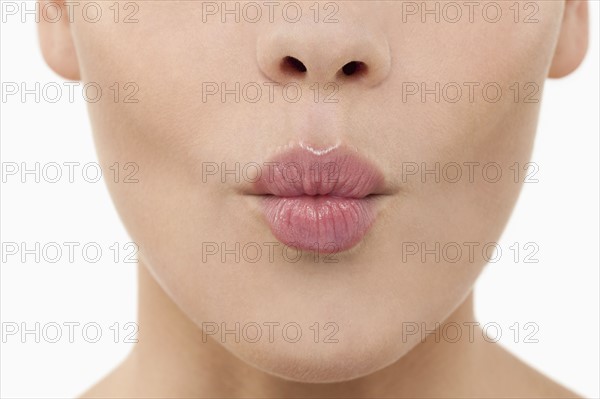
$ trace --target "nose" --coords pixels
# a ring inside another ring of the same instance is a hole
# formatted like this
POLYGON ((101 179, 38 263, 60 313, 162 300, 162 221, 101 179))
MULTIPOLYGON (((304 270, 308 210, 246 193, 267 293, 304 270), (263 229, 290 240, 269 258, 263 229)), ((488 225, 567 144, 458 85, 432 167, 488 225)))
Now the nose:
POLYGON ((391 58, 389 45, 385 34, 375 27, 369 27, 361 23, 359 18, 345 19, 333 24, 318 24, 311 20, 303 20, 295 24, 285 23, 272 25, 257 38, 257 61, 260 69, 270 79, 279 83, 292 81, 323 82, 354 81, 369 86, 374 86, 385 80, 391 70, 391 58))

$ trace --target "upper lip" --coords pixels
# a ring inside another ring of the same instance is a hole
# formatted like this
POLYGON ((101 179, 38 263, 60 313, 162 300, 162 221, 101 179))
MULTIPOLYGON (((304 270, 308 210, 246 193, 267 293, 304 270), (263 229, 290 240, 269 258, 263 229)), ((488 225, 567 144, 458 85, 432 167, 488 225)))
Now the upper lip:
POLYGON ((390 192, 386 187, 384 175, 378 167, 360 155, 357 151, 345 146, 332 149, 328 151, 315 151, 303 146, 290 148, 279 153, 261 166, 261 170, 252 187, 252 193, 258 195, 272 195, 282 197, 313 196, 327 196, 359 199, 372 195, 386 194, 390 192))

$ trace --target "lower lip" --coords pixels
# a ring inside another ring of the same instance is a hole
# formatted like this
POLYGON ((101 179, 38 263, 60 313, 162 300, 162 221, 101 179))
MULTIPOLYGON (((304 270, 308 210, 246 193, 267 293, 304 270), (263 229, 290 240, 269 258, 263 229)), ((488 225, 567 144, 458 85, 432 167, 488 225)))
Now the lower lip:
POLYGON ((372 225, 376 216, 372 197, 358 198, 350 198, 330 196, 305 196, 288 197, 270 196, 265 197, 263 203, 263 211, 275 237, 284 244, 302 250, 324 253, 337 253, 351 248, 362 240, 372 225))

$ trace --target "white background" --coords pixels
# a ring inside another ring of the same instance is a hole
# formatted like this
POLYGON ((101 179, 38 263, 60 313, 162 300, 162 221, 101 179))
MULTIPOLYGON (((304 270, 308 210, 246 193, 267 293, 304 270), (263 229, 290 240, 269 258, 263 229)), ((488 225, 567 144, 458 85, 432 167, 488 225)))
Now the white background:
MULTIPOLYGON (((503 256, 498 263, 488 265, 476 287, 476 312, 481 323, 496 322, 502 327, 501 343, 522 359, 557 381, 587 397, 599 397, 599 229, 599 65, 598 2, 591 1, 591 49, 581 68, 573 75, 562 80, 547 82, 533 161, 539 165, 538 183, 527 184, 500 244, 504 250, 517 241, 522 246, 531 240, 539 244, 538 263, 514 263, 510 256, 503 256), (524 343, 525 322, 536 322, 538 343, 524 343), (508 328, 518 321, 522 336, 514 343, 514 331, 508 328)), ((1 345, 1 397, 72 397, 82 392, 124 358, 132 344, 112 342, 114 332, 108 328, 116 322, 124 323, 136 320, 136 292, 135 265, 126 263, 114 263, 109 247, 114 241, 123 245, 129 240, 117 216, 103 182, 86 183, 79 172, 76 184, 69 184, 65 177, 58 183, 21 183, 14 177, 1 187, 1 230, 3 242, 99 242, 104 250, 102 258, 97 264, 83 262, 54 264, 29 262, 23 264, 14 256, 1 265, 1 318, 3 323, 19 323, 80 322, 72 345, 64 335, 59 343, 36 342, 32 334, 22 344, 19 335, 7 337, 1 345), (82 339, 81 324, 97 322, 104 334, 98 343, 88 343, 82 339)), ((57 104, 10 101, 1 103, 1 162, 78 162, 82 165, 96 159, 84 101, 78 97, 74 104, 62 99, 57 104)), ((14 19, 1 25, 1 77, 3 82, 61 82, 43 62, 38 46, 35 25, 30 17, 25 25, 14 19)))

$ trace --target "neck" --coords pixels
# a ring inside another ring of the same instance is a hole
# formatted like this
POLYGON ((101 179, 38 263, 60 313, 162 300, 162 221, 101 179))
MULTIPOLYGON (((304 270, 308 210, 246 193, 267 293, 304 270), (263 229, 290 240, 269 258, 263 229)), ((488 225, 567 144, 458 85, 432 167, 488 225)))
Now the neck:
MULTIPOLYGON (((475 328, 475 344, 469 340, 467 327, 463 328, 463 338, 458 342, 451 342, 440 334, 437 339, 431 334, 397 362, 365 377, 341 383, 313 384, 292 382, 265 373, 245 363, 226 350, 220 343, 210 337, 203 336, 202 332, 173 302, 157 283, 144 266, 139 265, 139 330, 138 341, 131 355, 122 367, 126 369, 127 379, 134 382, 136 394, 144 396, 181 397, 362 397, 386 396, 407 397, 431 397, 463 392, 468 388, 468 376, 472 376, 483 344, 477 342, 481 335, 475 328)), ((472 292, 444 323, 457 323, 461 326, 474 321, 472 292)))

